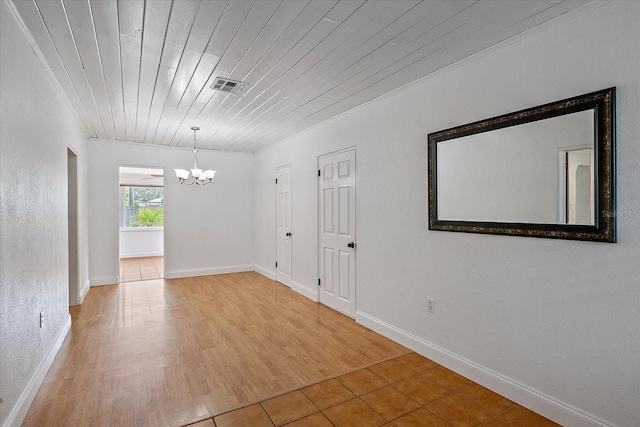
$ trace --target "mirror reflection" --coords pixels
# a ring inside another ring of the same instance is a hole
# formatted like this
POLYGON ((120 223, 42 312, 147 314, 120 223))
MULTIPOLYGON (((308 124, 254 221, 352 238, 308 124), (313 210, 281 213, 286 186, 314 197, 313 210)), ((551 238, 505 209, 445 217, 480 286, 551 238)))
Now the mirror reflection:
POLYGON ((615 196, 615 87, 598 91, 428 134, 428 177, 429 229, 434 230, 612 242, 616 240, 615 196))
POLYGON ((438 218, 442 220, 548 224, 578 224, 593 225, 595 212, 594 127, 594 109, 587 110, 514 126, 466 136, 441 142, 437 146, 438 167, 437 172, 437 200, 438 218))

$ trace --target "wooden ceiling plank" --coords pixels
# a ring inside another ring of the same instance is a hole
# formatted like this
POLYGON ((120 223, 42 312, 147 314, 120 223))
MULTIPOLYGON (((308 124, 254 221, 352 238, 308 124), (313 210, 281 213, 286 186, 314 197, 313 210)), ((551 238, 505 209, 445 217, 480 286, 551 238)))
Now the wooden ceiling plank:
POLYGON ((183 59, 183 54, 192 29, 196 14, 200 4, 200 0, 174 1, 165 36, 161 59, 150 108, 144 140, 147 143, 153 143, 171 91, 176 80, 177 70, 183 59))
POLYGON ((240 123, 248 123, 252 121, 251 117, 261 116, 264 111, 270 109, 276 104, 295 93, 306 85, 309 81, 313 80, 312 74, 318 74, 326 71, 321 64, 324 59, 324 65, 328 67, 326 63, 332 60, 325 60, 347 45, 357 45, 362 38, 368 38, 363 33, 368 32, 375 32, 378 25, 383 25, 379 21, 387 22, 404 13, 416 4, 415 2, 396 2, 391 4, 384 2, 367 2, 351 15, 306 56, 285 73, 270 89, 275 96, 272 96, 249 114, 244 114, 240 111, 229 114, 225 121, 224 135, 229 135, 235 133, 240 123))
POLYGON ((125 132, 124 103, 122 89, 119 40, 118 20, 117 11, 117 3, 111 1, 91 0, 90 5, 93 18, 95 31, 101 62, 102 72, 105 82, 110 110, 113 118, 115 131, 115 140, 126 141, 125 132))
MULTIPOLYGON (((248 90, 234 106, 248 104, 266 88, 270 82, 264 80, 265 75, 282 61, 284 61, 286 56, 316 25, 329 10, 336 4, 338 0, 328 0, 326 1, 312 1, 306 4, 304 8, 269 49, 268 53, 249 72, 243 80, 251 84, 248 90)), ((210 105, 208 99, 202 103, 196 102, 193 114, 197 117, 216 119, 212 114, 223 99, 213 99, 210 105), (197 108, 202 108, 199 112, 197 108)), ((209 129, 204 136, 205 142, 218 129, 217 125, 214 129, 209 129)))
POLYGON ((142 37, 144 21, 145 4, 142 2, 120 1, 118 4, 118 14, 120 49, 120 55, 124 106, 125 124, 125 133, 127 141, 134 141, 135 137, 138 103, 138 94, 140 74, 140 64, 142 44, 142 37))
MULTIPOLYGON (((277 9, 264 27, 256 37, 245 53, 227 77, 235 80, 246 81, 247 76, 250 72, 271 50, 282 35, 307 5, 309 0, 290 0, 279 4, 277 9)), ((191 106, 185 120, 194 122, 212 95, 202 91, 191 106)), ((222 113, 239 101, 242 97, 228 96, 222 102, 208 118, 217 122, 222 113)), ((188 135, 175 143, 176 146, 184 146, 187 142, 188 135)))
MULTIPOLYGON (((324 108, 334 102, 336 96, 344 98, 371 84, 371 81, 384 77, 377 77, 381 72, 392 74, 396 71, 457 41, 474 32, 474 28, 466 24, 468 17, 473 15, 475 20, 481 17, 483 23, 504 12, 502 5, 495 3, 493 9, 484 7, 478 12, 469 7, 454 14, 436 25, 429 25, 430 31, 420 31, 415 37, 407 38, 395 50, 396 46, 389 44, 380 49, 376 58, 367 58, 359 63, 363 72, 355 73, 351 70, 352 76, 336 85, 332 81, 312 93, 312 99, 288 112, 280 110, 282 117, 278 119, 273 118, 271 125, 264 130, 264 135, 269 135, 271 129, 284 128, 284 123, 295 122, 315 111, 324 108), (281 118, 287 115, 291 116, 286 119, 281 118)), ((410 81, 399 82, 397 87, 406 84, 410 81)))
POLYGON ((487 46, 491 46, 504 40, 505 38, 512 37, 545 22, 550 19, 575 9, 575 2, 559 0, 550 5, 548 3, 538 4, 538 6, 546 6, 541 8, 534 13, 527 16, 523 16, 522 11, 517 11, 513 14, 515 18, 512 24, 504 28, 495 28, 491 35, 487 36, 484 41, 487 46))
POLYGON ((283 75, 310 52, 330 34, 346 19, 358 9, 364 1, 363 0, 353 1, 345 1, 343 0, 334 5, 324 16, 332 16, 330 21, 322 18, 284 55, 282 59, 273 66, 260 81, 262 87, 267 87, 248 103, 257 107, 263 102, 272 97, 278 90, 272 89, 273 85, 281 79, 283 75))
MULTIPOLYGON (((459 57, 452 59, 450 63, 445 60, 439 60, 434 68, 430 70, 427 68, 434 65, 434 61, 433 56, 428 56, 413 62, 421 64, 417 67, 410 65, 409 67, 420 70, 421 74, 417 71, 405 78, 399 79, 400 75, 394 75, 390 78, 386 78, 385 85, 381 85, 379 92, 372 97, 376 97, 388 91, 424 76, 424 72, 431 72, 445 66, 479 50, 490 45, 486 44, 459 57)), ((494 18, 499 14, 501 19, 505 19, 504 16, 508 16, 513 20, 513 15, 517 16, 520 15, 519 21, 525 13, 531 15, 539 12, 535 9, 545 8, 549 5, 539 5, 528 11, 524 11, 519 8, 512 14, 508 8, 504 9, 505 6, 513 6, 513 3, 502 5, 499 13, 491 13, 485 14, 485 19, 490 18, 494 18)), ((486 33, 493 30, 487 22, 483 22, 477 25, 470 26, 469 29, 477 28, 473 33, 473 37, 469 40, 477 40, 485 37, 486 33)), ((273 128, 279 133, 285 136, 289 135, 291 131, 291 126, 289 121, 284 122, 282 121, 275 121, 273 128)), ((255 139, 255 134, 266 140, 271 140, 274 131, 266 132, 263 130, 259 133, 255 133, 253 136, 243 135, 241 140, 246 141, 251 139, 255 139)), ((468 40, 463 40, 461 43, 453 42, 456 46, 456 50, 460 50, 468 44, 468 40)), ((355 104, 349 106, 348 108, 355 106, 372 98, 366 99, 358 99, 355 104)), ((447 52, 447 50, 440 51, 437 49, 436 54, 441 56, 441 52, 447 52)), ((314 123, 307 122, 305 126, 313 125, 314 123)), ((339 114, 334 108, 333 113, 339 114)), ((400 69, 408 67, 404 65, 400 69)))
POLYGON ((142 41, 142 48, 139 77, 138 100, 138 104, 135 133, 135 142, 144 142, 155 87, 160 71, 160 63, 170 14, 172 7, 172 3, 164 0, 147 0, 146 4, 144 20, 144 33, 142 41))
MULTIPOLYGON (((321 19, 335 7, 340 3, 320 2, 310 2, 298 19, 288 30, 298 37, 280 38, 286 43, 277 50, 278 54, 284 52, 277 61, 273 62, 272 66, 266 70, 264 75, 260 76, 258 81, 249 88, 237 105, 246 105, 248 109, 257 100, 265 97, 264 92, 285 72, 312 48, 329 34, 335 27, 335 23, 321 19)), ((200 115, 209 118, 218 106, 210 103, 205 106, 200 115)), ((362 2, 355 2, 351 5, 356 8, 362 2)), ((340 11, 353 13, 347 9, 340 7, 340 11)), ((248 79, 248 83, 252 83, 252 79, 248 79)), ((259 67, 264 69, 266 64, 259 67)))
POLYGON ((177 110, 180 103, 188 89, 199 65, 205 68, 212 68, 219 60, 219 55, 204 55, 210 41, 214 39, 216 33, 227 16, 232 19, 232 23, 237 22, 233 19, 243 19, 251 5, 251 2, 232 2, 222 3, 202 2, 193 19, 193 24, 188 38, 170 91, 166 100, 162 116, 153 139, 154 143, 167 145, 174 131, 169 131, 170 126, 173 130, 181 124, 180 114, 177 110))
MULTIPOLYGON (((244 1, 246 2, 229 2, 208 44, 204 52, 217 58, 222 59, 232 44, 238 31, 249 15, 252 9, 254 2, 244 1)), ((208 78, 195 98, 184 112, 184 114, 188 114, 190 110, 196 109, 203 105, 211 104, 213 106, 221 102, 228 94, 215 91, 210 87, 216 77, 227 77, 228 69, 222 69, 230 66, 225 64, 220 67, 217 64, 209 73, 208 78)), ((174 141, 174 145, 184 144, 188 141, 186 132, 182 132, 182 136, 178 138, 174 141)), ((193 122, 200 122, 204 119, 200 114, 196 115, 195 112, 188 116, 188 119, 193 122)), ((204 130, 200 131, 199 140, 203 133, 211 130, 211 127, 202 126, 204 130)), ((269 3, 274 4, 274 2, 261 1, 261 3, 269 3)), ((184 116, 180 119, 185 120, 187 116, 184 116)))
MULTIPOLYGON (((270 122, 263 130, 263 137, 271 136, 274 132, 278 132, 282 129, 332 105, 336 100, 348 99, 377 80, 382 79, 381 74, 389 75, 409 64, 427 56, 431 53, 436 52, 457 40, 461 40, 470 30, 462 24, 457 24, 452 22, 447 25, 440 27, 441 35, 428 46, 418 50, 365 79, 353 84, 349 81, 344 82, 285 115, 270 122)), ((393 86, 388 86, 385 91, 389 91, 408 83, 396 79, 393 86)))
POLYGON ((27 0, 14 2, 42 57, 87 132, 93 137, 173 145, 190 145, 192 134, 186 127, 195 124, 204 128, 198 135, 201 148, 255 150, 371 100, 583 5, 582 0, 516 2, 509 0, 478 1, 416 0, 256 0, 231 1, 171 0, 120 1, 87 0, 27 0), (232 96, 209 89, 214 78, 219 76, 249 82, 250 86, 243 96, 232 96))
POLYGON ((301 12, 269 49, 268 54, 263 57, 249 72, 243 79, 252 85, 243 97, 243 100, 253 100, 255 96, 259 95, 260 91, 268 87, 268 83, 265 79, 269 72, 281 63, 287 61, 287 56, 298 44, 301 40, 306 37, 338 1, 336 0, 328 1, 312 1, 307 4, 301 12))
POLYGON ((92 15, 89 2, 81 2, 64 0, 63 3, 83 69, 89 86, 93 95, 105 132, 107 138, 112 139, 116 138, 114 121, 112 113, 109 107, 109 99, 102 69, 92 15))
MULTIPOLYGON (((341 83, 349 82, 353 84, 363 77, 361 73, 368 71, 373 73, 386 64, 393 63, 398 57, 398 52, 403 52, 409 48, 410 43, 399 48, 387 42, 399 35, 409 32, 423 31, 423 27, 433 28, 472 5, 474 1, 458 2, 444 2, 433 4, 428 2, 422 3, 419 7, 407 14, 387 28, 346 56, 330 71, 310 82, 304 92, 298 92, 298 107, 312 101, 341 83), (339 74, 337 70, 342 70, 339 74)), ((271 112, 265 121, 273 120, 276 114, 284 114, 283 110, 279 109, 271 112)), ((433 36, 423 34, 422 40, 433 36)))
MULTIPOLYGON (((194 123, 189 124, 187 128, 179 125, 184 121, 184 113, 182 112, 185 108, 186 100, 192 98, 202 91, 203 87, 220 58, 211 54, 205 52, 208 44, 212 41, 215 31, 219 24, 223 13, 230 3, 226 2, 205 2, 200 5, 194 24, 194 32, 202 31, 206 30, 206 37, 190 37, 188 42, 187 49, 202 52, 201 56, 187 87, 180 98, 172 124, 177 123, 171 134, 174 135, 178 134, 183 136, 190 143, 193 135, 190 128, 194 123)), ((166 138, 168 132, 165 132, 165 144, 172 144, 172 140, 166 138)))
MULTIPOLYGON (((200 63, 189 84, 176 110, 176 117, 167 131, 164 142, 171 144, 179 128, 183 123, 188 112, 200 93, 212 91, 210 85, 216 77, 229 77, 232 71, 258 37, 277 9, 280 3, 279 1, 259 1, 254 3, 242 21, 238 26, 233 38, 219 60, 218 57, 205 52, 200 63), (215 57, 215 60, 208 60, 215 57)), ((179 136, 176 141, 180 140, 179 136)))
MULTIPOLYGON (((514 2, 504 1, 494 13, 487 13, 482 17, 486 20, 479 22, 475 19, 473 24, 464 24, 470 31, 467 37, 455 41, 449 46, 455 46, 455 49, 442 49, 421 57, 417 60, 408 55, 407 60, 412 61, 408 66, 405 61, 394 64, 385 73, 384 80, 397 79, 410 82, 417 79, 415 72, 405 77, 404 76, 410 67, 426 70, 432 72, 458 61, 470 55, 488 47, 492 44, 488 36, 496 32, 496 28, 502 28, 511 26, 511 22, 520 22, 528 17, 537 15, 541 9, 548 8, 548 4, 537 2, 529 2, 525 8, 521 6, 514 8, 514 2), (450 50, 456 54, 449 54, 450 50)), ((374 77, 379 82, 381 77, 374 77)), ((507 37, 517 34, 514 32, 507 37)))
MULTIPOLYGON (((345 97, 337 103, 326 108, 327 112, 322 114, 323 109, 319 110, 303 119, 299 124, 295 123, 295 128, 309 126, 309 123, 315 123, 319 120, 323 120, 340 110, 349 109, 375 98, 382 94, 422 77, 425 72, 435 71, 483 49, 491 45, 492 39, 486 36, 496 32, 496 26, 487 22, 481 23, 475 20, 476 24, 467 26, 470 31, 467 37, 456 41, 457 48, 452 50, 448 49, 439 50, 415 60, 410 56, 406 57, 410 62, 399 61, 388 67, 382 75, 375 75, 360 84, 362 89, 355 87, 356 93, 345 97), (457 53, 453 56, 451 52, 457 53)), ((546 10, 550 6, 538 3, 527 9, 519 8, 512 12, 505 3, 501 8, 501 12, 497 18, 495 14, 486 14, 484 19, 500 20, 498 27, 514 27, 510 36, 517 34, 517 30, 510 22, 519 22, 538 16, 542 9, 546 10)), ((281 122, 280 126, 284 127, 287 125, 281 122)))
POLYGON ((368 5, 383 6, 385 2, 370 2, 363 7, 363 1, 342 1, 338 2, 324 17, 331 16, 330 20, 322 18, 308 34, 296 44, 278 64, 270 70, 262 80, 268 84, 267 88, 255 98, 253 104, 261 98, 268 99, 275 93, 280 91, 286 84, 292 70, 296 70, 299 63, 313 62, 316 57, 321 55, 328 45, 336 46, 339 42, 336 38, 330 36, 335 32, 340 31, 342 23, 354 15, 360 16, 357 12, 362 6, 365 11, 369 10, 368 5))
MULTIPOLYGON (((257 117, 263 117, 265 110, 272 110, 275 105, 281 101, 283 97, 295 96, 308 90, 319 77, 335 71, 336 64, 343 62, 345 58, 349 58, 354 51, 394 24, 401 23, 403 29, 406 24, 400 18, 411 18, 413 23, 433 8, 418 7, 432 3, 404 2, 386 3, 387 7, 357 26, 357 22, 346 22, 342 25, 358 30, 344 36, 344 42, 338 44, 336 48, 331 50, 323 57, 315 63, 308 66, 306 70, 283 88, 279 97, 264 103, 257 109, 253 111, 253 117, 243 116, 241 121, 234 116, 229 119, 229 125, 225 129, 227 137, 231 137, 253 123, 257 117), (238 123, 242 123, 242 127, 237 127, 238 123)), ((376 49, 372 45, 371 50, 376 49)))
POLYGON ((36 4, 41 14, 48 32, 52 40, 56 50, 68 74, 72 84, 85 110, 95 132, 97 137, 106 138, 104 128, 92 94, 82 67, 64 9, 61 2, 54 2, 39 0, 36 4))
POLYGON ((277 9, 233 69, 229 75, 230 78, 238 80, 245 81, 253 69, 270 53, 274 50, 278 41, 301 13, 308 4, 310 0, 288 0, 279 4, 277 9))
MULTIPOLYGON (((194 89, 197 85, 195 82, 202 80, 203 76, 208 77, 220 58, 204 52, 213 37, 214 32, 226 7, 227 2, 221 1, 215 2, 201 2, 198 12, 194 21, 192 32, 196 33, 206 31, 206 37, 196 35, 188 40, 186 49, 203 52, 199 62, 186 90, 183 93, 180 103, 188 93, 193 93, 194 89)), ((182 129, 179 125, 174 132, 180 134, 190 142, 193 135, 190 129, 182 129)))
MULTIPOLYGON (((305 88, 317 78, 321 76, 329 75, 336 72, 336 64, 349 57, 351 53, 388 27, 399 20, 404 16, 410 17, 419 15, 420 11, 415 9, 420 3, 417 1, 403 1, 390 4, 369 20, 362 22, 362 25, 357 30, 350 33, 344 34, 344 41, 339 43, 316 62, 307 66, 305 71, 288 84, 286 85, 284 93, 292 93, 305 88)), ((357 22, 345 22, 343 26, 356 27, 357 22)))
POLYGON ((16 1, 14 5, 32 36, 37 46, 58 84, 74 110, 82 127, 90 137, 98 137, 80 99, 60 58, 45 26, 37 7, 33 1, 16 1))

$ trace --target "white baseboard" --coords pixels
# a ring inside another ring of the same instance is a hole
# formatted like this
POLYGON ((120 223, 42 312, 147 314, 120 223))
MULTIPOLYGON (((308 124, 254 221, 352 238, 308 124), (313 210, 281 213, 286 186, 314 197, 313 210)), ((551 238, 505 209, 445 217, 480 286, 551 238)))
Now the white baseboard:
POLYGON ((297 282, 292 280, 291 283, 291 289, 300 294, 316 302, 320 301, 318 297, 319 297, 317 289, 312 289, 297 282))
POLYGON ((271 280, 276 280, 276 273, 273 271, 256 264, 253 265, 253 270, 258 273, 270 279, 271 280))
POLYGON ((103 277, 98 277, 90 278, 90 286, 92 287, 96 286, 113 285, 118 283, 118 279, 117 276, 101 276, 103 277))
POLYGON ((85 283, 85 286, 81 290, 79 294, 79 304, 82 304, 87 295, 90 288, 90 282, 88 279, 85 283))
POLYGON ((164 252, 149 252, 147 253, 135 253, 121 254, 118 256, 122 259, 123 258, 130 258, 151 257, 155 257, 164 256, 164 252))
POLYGON ((405 346, 414 351, 507 398, 562 425, 568 426, 609 427, 614 425, 581 410, 544 394, 525 385, 464 358, 436 345, 426 341, 385 322, 375 318, 365 313, 357 311, 356 316, 357 322, 382 335, 405 346))
POLYGON ((12 409, 2 427, 19 427, 23 421, 35 397, 65 338, 71 327, 71 316, 68 314, 65 320, 53 343, 48 350, 24 389, 21 394, 18 400, 12 409))
POLYGON ((237 265, 235 266, 216 267, 195 269, 183 270, 165 271, 165 279, 172 279, 203 276, 223 274, 243 272, 254 271, 254 265, 237 265))

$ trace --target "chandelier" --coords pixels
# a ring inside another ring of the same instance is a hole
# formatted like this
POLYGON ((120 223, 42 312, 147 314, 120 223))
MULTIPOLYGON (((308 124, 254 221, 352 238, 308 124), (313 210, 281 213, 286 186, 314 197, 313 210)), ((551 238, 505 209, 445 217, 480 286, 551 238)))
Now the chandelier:
POLYGON ((194 126, 190 128, 194 133, 193 149, 194 163, 193 169, 188 170, 182 169, 174 169, 180 184, 191 185, 195 184, 200 185, 205 185, 213 182, 216 171, 210 170, 204 170, 197 168, 197 156, 198 150, 196 147, 196 133, 201 128, 194 126), (190 174, 192 178, 188 178, 190 174))

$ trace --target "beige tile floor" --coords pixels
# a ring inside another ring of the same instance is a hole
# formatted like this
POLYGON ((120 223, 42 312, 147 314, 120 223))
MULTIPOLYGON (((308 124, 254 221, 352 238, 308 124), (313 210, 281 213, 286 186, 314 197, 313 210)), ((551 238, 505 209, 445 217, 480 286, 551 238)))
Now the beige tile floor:
POLYGON ((120 283, 147 280, 159 279, 164 278, 164 257, 158 257, 123 258, 120 259, 120 283))
POLYGON ((412 427, 421 426, 444 427, 458 426, 513 427, 553 426, 557 424, 415 353, 405 355, 316 384, 306 387, 192 424, 196 427, 272 427, 276 426, 299 427, 412 427))

